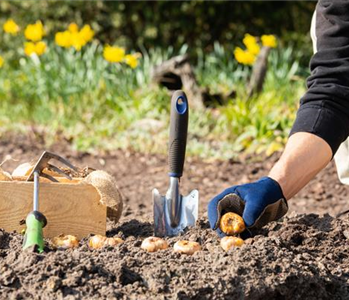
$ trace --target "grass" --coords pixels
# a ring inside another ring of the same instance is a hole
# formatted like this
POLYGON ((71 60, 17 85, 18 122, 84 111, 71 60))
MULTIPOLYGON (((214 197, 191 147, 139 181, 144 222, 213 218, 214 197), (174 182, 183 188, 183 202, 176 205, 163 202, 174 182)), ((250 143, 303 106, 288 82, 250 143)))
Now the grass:
MULTIPOLYGON (((0 95, 2 104, 0 108, 0 123, 1 131, 18 131, 25 132, 32 125, 44 130, 50 143, 55 142, 57 132, 72 140, 73 145, 76 149, 86 151, 98 151, 119 148, 132 148, 139 151, 166 153, 169 117, 169 96, 166 89, 152 85, 150 81, 151 68, 165 59, 187 51, 186 45, 176 54, 172 48, 164 50, 159 49, 143 50, 143 55, 138 68, 132 69, 125 65, 110 64, 103 59, 101 45, 92 43, 79 52, 63 49, 50 43, 48 52, 38 59, 33 59, 12 54, 0 70, 0 95)), ((242 151, 253 153, 265 152, 269 155, 282 148, 294 119, 299 99, 304 90, 304 78, 306 71, 297 64, 298 55, 291 46, 272 50, 268 72, 263 93, 254 99, 246 100, 246 85, 251 68, 236 64, 231 49, 225 49, 217 43, 212 52, 208 54, 198 51, 195 71, 200 85, 207 87, 213 92, 226 94, 233 89, 237 92, 237 97, 229 100, 225 106, 210 108, 200 111, 190 110, 190 117, 187 153, 207 158, 228 158, 235 157, 242 151)))

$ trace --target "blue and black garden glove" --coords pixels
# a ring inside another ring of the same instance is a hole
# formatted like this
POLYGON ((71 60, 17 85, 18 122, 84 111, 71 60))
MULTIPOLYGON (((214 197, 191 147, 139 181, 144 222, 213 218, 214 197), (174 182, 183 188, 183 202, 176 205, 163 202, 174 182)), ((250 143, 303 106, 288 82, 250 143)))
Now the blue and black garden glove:
POLYGON ((269 222, 279 219, 287 213, 288 209, 287 203, 280 186, 276 181, 268 177, 264 177, 255 182, 241 185, 233 186, 225 190, 210 201, 208 205, 208 217, 211 228, 217 231, 218 235, 222 237, 226 235, 219 229, 219 224, 221 216, 228 212, 233 212, 238 214, 243 217, 247 229, 240 235, 244 238, 251 236, 269 222))

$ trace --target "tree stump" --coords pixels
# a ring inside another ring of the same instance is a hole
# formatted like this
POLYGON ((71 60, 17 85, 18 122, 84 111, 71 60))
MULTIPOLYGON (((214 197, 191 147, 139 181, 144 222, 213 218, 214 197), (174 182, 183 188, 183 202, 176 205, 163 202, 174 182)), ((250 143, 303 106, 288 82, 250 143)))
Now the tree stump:
POLYGON ((271 49, 272 48, 263 46, 261 50, 253 67, 252 73, 248 86, 247 91, 248 89, 248 98, 251 98, 254 94, 259 94, 262 90, 266 75, 268 64, 268 57, 271 49))
POLYGON ((198 109, 204 108, 204 94, 203 90, 199 87, 192 67, 189 61, 188 55, 180 55, 172 58, 155 67, 152 71, 152 81, 158 84, 160 84, 172 90, 176 90, 182 88, 187 95, 192 107, 198 109))

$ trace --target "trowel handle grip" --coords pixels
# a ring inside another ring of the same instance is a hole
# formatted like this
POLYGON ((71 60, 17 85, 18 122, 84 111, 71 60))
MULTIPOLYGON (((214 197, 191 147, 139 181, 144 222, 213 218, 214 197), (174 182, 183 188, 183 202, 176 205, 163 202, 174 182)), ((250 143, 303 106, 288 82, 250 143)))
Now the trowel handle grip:
POLYGON ((169 146, 169 176, 178 178, 182 176, 184 164, 187 138, 189 109, 187 97, 183 91, 179 90, 174 92, 171 101, 170 125, 169 146))

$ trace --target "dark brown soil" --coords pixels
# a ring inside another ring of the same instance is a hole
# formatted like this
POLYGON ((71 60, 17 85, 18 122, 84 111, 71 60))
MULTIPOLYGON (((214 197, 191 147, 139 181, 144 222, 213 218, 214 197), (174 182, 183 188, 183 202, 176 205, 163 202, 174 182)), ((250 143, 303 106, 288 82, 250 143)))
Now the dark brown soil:
MULTIPOLYGON (((251 181, 267 174, 278 155, 259 161, 250 158, 241 162, 227 161, 204 162, 198 159, 187 158, 181 190, 183 195, 195 188, 200 190, 200 219, 196 227, 189 230, 180 237, 168 238, 170 249, 155 253, 145 253, 140 247, 142 240, 153 233, 151 191, 156 186, 163 194, 167 188, 167 172, 166 157, 155 155, 143 155, 138 153, 117 151, 110 153, 85 154, 72 150, 68 143, 63 140, 50 149, 64 156, 80 167, 87 166, 105 170, 115 176, 125 197, 125 206, 122 218, 118 224, 108 223, 108 236, 119 236, 125 239, 125 243, 115 248, 106 248, 102 250, 90 250, 86 245, 86 240, 81 241, 78 250, 54 250, 49 247, 41 254, 21 250, 22 235, 0 231, 0 298, 5 299, 107 299, 349 299, 349 218, 347 213, 338 219, 335 215, 349 209, 349 187, 341 185, 337 179, 334 164, 330 165, 298 195, 290 201, 290 212, 285 219, 270 224, 255 237, 246 241, 245 245, 226 253, 220 248, 219 239, 209 228, 206 215, 206 205, 211 197, 225 188, 234 184, 251 181), (179 239, 198 241, 203 249, 192 256, 182 256, 173 252, 172 245, 179 239)), ((30 136, 2 136, 0 143, 0 160, 8 155, 21 161, 7 161, 3 167, 10 171, 18 164, 38 157, 44 149, 37 138, 30 136)))

